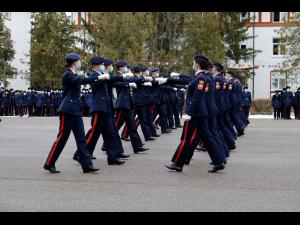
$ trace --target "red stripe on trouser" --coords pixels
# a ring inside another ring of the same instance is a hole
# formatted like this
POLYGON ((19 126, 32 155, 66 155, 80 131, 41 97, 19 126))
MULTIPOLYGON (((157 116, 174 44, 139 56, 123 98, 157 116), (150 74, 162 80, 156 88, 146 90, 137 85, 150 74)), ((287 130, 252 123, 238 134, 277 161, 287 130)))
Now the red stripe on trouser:
POLYGON ((120 120, 122 112, 121 109, 118 114, 118 117, 115 124, 116 124, 117 127, 120 120))
POLYGON ((125 127, 124 136, 127 137, 128 135, 128 126, 125 127))
POLYGON ((192 136, 190 143, 191 146, 193 142, 197 133, 197 129, 195 129, 192 136))
POLYGON ((189 122, 187 120, 184 132, 184 137, 183 141, 182 141, 177 155, 175 159, 175 163, 174 161, 175 165, 179 159, 180 156, 183 150, 184 144, 185 146, 186 141, 188 126, 189 122))
POLYGON ((96 113, 95 112, 95 116, 92 128, 92 130, 89 135, 88 140, 87 138, 86 144, 89 144, 93 135, 95 131, 98 120, 98 114, 96 113))
POLYGON ((62 137, 64 132, 64 114, 63 112, 61 122, 61 126, 60 133, 52 149, 48 159, 47 161, 47 165, 50 165, 50 162, 53 156, 53 155, 57 148, 58 144, 62 137))

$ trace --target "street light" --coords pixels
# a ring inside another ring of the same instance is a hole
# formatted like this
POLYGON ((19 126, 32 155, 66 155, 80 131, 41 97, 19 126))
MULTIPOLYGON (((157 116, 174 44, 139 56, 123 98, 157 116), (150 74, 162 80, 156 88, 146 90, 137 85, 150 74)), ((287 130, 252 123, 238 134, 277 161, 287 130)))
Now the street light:
POLYGON ((254 94, 255 94, 254 90, 255 86, 255 22, 256 18, 255 16, 255 12, 252 13, 254 13, 253 24, 253 45, 252 60, 253 67, 252 70, 253 74, 252 77, 253 75, 252 80, 253 84, 252 85, 252 96, 254 99, 254 94))

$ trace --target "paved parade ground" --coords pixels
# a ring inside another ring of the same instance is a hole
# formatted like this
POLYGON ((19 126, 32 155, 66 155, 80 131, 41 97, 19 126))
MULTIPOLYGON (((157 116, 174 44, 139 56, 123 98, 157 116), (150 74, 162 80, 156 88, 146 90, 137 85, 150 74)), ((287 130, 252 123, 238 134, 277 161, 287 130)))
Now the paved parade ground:
MULTIPOLYGON (((300 121, 279 121, 254 119, 248 129, 246 135, 238 140, 238 151, 232 153, 225 171, 217 174, 211 174, 207 172, 210 168, 208 154, 204 152, 196 152, 190 166, 185 167, 183 173, 168 172, 164 165, 168 163, 178 144, 182 129, 178 129, 171 134, 164 135, 152 143, 147 142, 145 146, 151 148, 147 153, 134 155, 131 148, 130 142, 123 143, 125 151, 132 156, 124 166, 107 166, 105 154, 100 151, 102 140, 97 144, 95 167, 100 167, 101 171, 97 174, 83 174, 79 165, 72 160, 75 147, 75 142, 72 135, 56 166, 63 173, 54 175, 49 173, 42 169, 43 164, 57 135, 58 127, 58 118, 2 118, 0 125, 0 211, 300 211, 300 121)), ((89 119, 85 119, 86 131, 90 126, 89 119)))

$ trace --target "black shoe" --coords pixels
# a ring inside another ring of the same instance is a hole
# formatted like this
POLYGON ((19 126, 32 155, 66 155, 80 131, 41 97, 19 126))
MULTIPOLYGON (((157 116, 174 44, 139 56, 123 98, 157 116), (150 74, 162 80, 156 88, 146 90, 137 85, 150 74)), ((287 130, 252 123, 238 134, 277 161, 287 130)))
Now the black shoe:
POLYGON ((173 164, 169 165, 165 165, 165 167, 171 170, 178 172, 182 172, 183 168, 184 167, 177 166, 176 164, 173 164))
POLYGON ((175 130, 177 128, 175 127, 172 127, 168 129, 172 129, 175 130))
POLYGON ((85 168, 83 169, 83 173, 91 173, 99 171, 101 169, 94 168, 93 166, 91 167, 85 168))
POLYGON ((120 155, 119 153, 117 157, 120 158, 129 158, 130 156, 131 155, 127 155, 123 153, 120 153, 120 155))
POLYGON ((190 161, 186 161, 185 164, 185 165, 189 166, 187 165, 190 165, 190 161))
MULTIPOLYGON (((224 162, 225 166, 227 164, 227 160, 224 160, 223 164, 224 162)), ((214 165, 213 162, 210 162, 210 165, 214 165)))
POLYGON ((131 139, 127 138, 122 137, 121 140, 127 141, 131 141, 129 140, 131 139))
POLYGON ((231 147, 230 145, 229 150, 232 151, 236 149, 236 145, 232 146, 231 147))
POLYGON ((134 153, 145 152, 145 151, 149 150, 149 149, 141 147, 137 148, 135 148, 133 149, 134 153))
POLYGON ((216 173, 217 171, 225 169, 225 167, 222 163, 221 165, 215 166, 214 165, 213 169, 208 171, 210 173, 216 173))
POLYGON ((73 159, 73 160, 79 163, 81 163, 78 155, 76 157, 74 154, 73 159))
POLYGON ((157 139, 150 137, 149 138, 145 138, 145 141, 152 141, 157 139))
POLYGON ((106 151, 106 148, 103 146, 102 145, 101 151, 106 151))
POLYGON ((96 160, 97 158, 93 156, 92 155, 92 160, 96 160))
POLYGON ((52 173, 60 173, 60 171, 56 170, 56 167, 54 166, 49 166, 45 165, 44 168, 46 170, 47 170, 52 173))
POLYGON ((163 131, 161 133, 163 134, 167 134, 172 132, 168 130, 163 131))
POLYGON ((243 132, 242 133, 238 133, 237 136, 238 137, 240 137, 246 134, 243 132))
POLYGON ((156 134, 154 134, 153 137, 160 137, 160 135, 156 134))
POLYGON ((108 160, 108 165, 121 165, 125 163, 125 161, 121 161, 120 159, 116 158, 114 159, 108 159, 107 162, 108 160))
POLYGON ((196 150, 206 152, 208 150, 206 148, 202 147, 197 147, 196 150))

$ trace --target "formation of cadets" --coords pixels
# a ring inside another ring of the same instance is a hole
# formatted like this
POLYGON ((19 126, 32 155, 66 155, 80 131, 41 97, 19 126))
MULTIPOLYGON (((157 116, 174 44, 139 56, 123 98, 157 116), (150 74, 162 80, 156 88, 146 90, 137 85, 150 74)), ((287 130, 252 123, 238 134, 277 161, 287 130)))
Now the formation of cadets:
POLYGON ((295 119, 299 120, 300 118, 300 88, 294 93, 292 92, 290 87, 288 86, 282 90, 277 90, 273 96, 272 99, 272 106, 274 110, 274 119, 277 120, 282 119, 291 120, 291 114, 293 108, 294 110, 295 119))
MULTIPOLYGON (((136 154, 147 151, 140 135, 137 130, 140 125, 143 137, 146 142, 155 140, 161 136, 172 132, 173 129, 183 128, 178 147, 171 159, 172 163, 165 166, 170 170, 182 172, 184 166, 189 165, 195 150, 207 151, 211 159, 212 169, 208 171, 214 173, 225 168, 231 151, 235 151, 237 138, 245 134, 245 129, 249 123, 248 117, 251 104, 251 94, 244 90, 237 74, 230 71, 226 72, 220 63, 211 63, 205 56, 200 54, 195 56, 193 62, 194 75, 190 76, 173 72, 169 74, 162 74, 157 67, 149 69, 141 65, 137 65, 132 68, 126 61, 121 60, 116 63, 109 59, 98 56, 91 58, 91 71, 88 77, 77 76, 77 72, 81 66, 80 56, 75 53, 71 53, 66 56, 66 70, 62 76, 62 90, 48 93, 38 92, 32 89, 22 95, 33 101, 27 107, 29 115, 58 115, 60 120, 59 132, 55 141, 44 164, 44 168, 52 173, 59 173, 55 165, 72 131, 78 148, 74 150, 73 160, 81 164, 84 173, 95 172, 99 170, 93 166, 95 148, 102 133, 103 143, 102 150, 106 152, 108 165, 123 165, 130 156, 125 153, 121 140, 130 141, 132 146, 132 151, 136 154), (91 129, 85 133, 82 116, 91 116, 91 129), (57 96, 57 104, 47 105, 46 96, 57 96), (40 93, 46 103, 38 106, 36 98, 40 93), (80 86, 89 84, 91 88, 82 90, 80 86), (183 127, 180 123, 180 116, 184 121, 183 127), (114 64, 117 70, 113 72, 114 64), (183 108, 185 104, 185 114, 183 108)), ((12 114, 21 111, 4 108, 4 114, 12 114)), ((5 91, 4 95, 12 94, 12 92, 5 91)), ((27 113, 23 108, 22 113, 27 113)))

